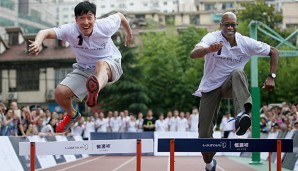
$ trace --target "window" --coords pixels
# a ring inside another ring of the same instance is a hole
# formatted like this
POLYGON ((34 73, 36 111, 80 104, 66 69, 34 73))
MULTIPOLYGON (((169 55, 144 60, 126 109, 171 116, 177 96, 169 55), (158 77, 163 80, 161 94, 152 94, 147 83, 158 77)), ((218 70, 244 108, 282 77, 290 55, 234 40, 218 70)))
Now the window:
POLYGON ((134 6, 134 3, 130 3, 130 6, 134 6))
POLYGON ((215 9, 215 4, 205 4, 204 7, 205 7, 205 11, 215 10, 216 8, 215 9))
POLYGON ((119 4, 119 8, 122 9, 126 8, 126 5, 124 4, 119 4))
POLYGON ((109 7, 114 8, 116 6, 113 4, 109 7))
POLYGON ((165 16, 166 25, 173 25, 171 26, 175 25, 175 20, 174 16, 165 16))
POLYGON ((226 2, 228 3, 223 3, 222 6, 223 11, 224 10, 233 8, 233 3, 231 2, 226 2))
POLYGON ((165 5, 167 5, 167 2, 162 3, 165 5))
POLYGON ((55 85, 57 85, 65 78, 67 74, 73 71, 73 69, 71 68, 58 68, 60 69, 55 69, 55 85))
POLYGON ((105 5, 102 5, 101 8, 105 8, 105 5))
POLYGON ((191 23, 195 25, 199 25, 200 23, 200 15, 192 15, 194 16, 190 16, 191 23))
POLYGON ((148 5, 148 3, 144 3, 144 6, 147 7, 148 5))
POLYGON ((39 79, 40 69, 38 68, 24 68, 20 69, 17 69, 17 91, 34 91, 39 90, 39 79))

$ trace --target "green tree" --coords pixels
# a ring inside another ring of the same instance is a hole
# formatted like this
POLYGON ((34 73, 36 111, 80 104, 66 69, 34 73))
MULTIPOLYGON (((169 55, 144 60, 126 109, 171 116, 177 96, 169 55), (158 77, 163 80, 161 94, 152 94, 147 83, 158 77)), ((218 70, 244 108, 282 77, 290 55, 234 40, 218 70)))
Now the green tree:
MULTIPOLYGON (((243 10, 239 10, 237 15, 239 23, 239 25, 238 32, 242 33, 244 35, 249 36, 249 29, 248 25, 252 20, 259 21, 263 23, 272 29, 277 32, 281 32, 278 26, 281 24, 283 19, 282 14, 277 12, 274 5, 270 5, 266 4, 264 0, 258 0, 254 3, 242 3, 245 9, 243 10)), ((270 43, 270 45, 275 46, 279 43, 278 41, 264 34, 259 34, 257 39, 267 43, 270 43)))
POLYGON ((265 2, 265 0, 256 0, 256 2, 254 3, 242 3, 243 7, 244 5, 244 10, 239 10, 238 13, 238 20, 242 21, 242 22, 246 21, 250 22, 252 20, 260 21, 267 25, 268 26, 273 29, 278 28, 278 25, 282 23, 283 18, 281 13, 277 13, 274 5, 267 5, 265 2))
MULTIPOLYGON (((298 60, 297 58, 280 58, 279 61, 277 73, 278 77, 275 81, 276 87, 274 92, 261 91, 261 104, 278 103, 284 101, 294 103, 296 103, 298 98, 295 92, 297 92, 297 88, 298 76, 292 73, 296 71, 298 68, 296 64, 298 60)), ((257 0, 257 3, 245 3, 242 5, 246 8, 243 10, 238 12, 238 18, 239 24, 238 31, 244 35, 249 36, 249 29, 248 24, 253 20, 260 21, 275 31, 283 37, 286 37, 294 31, 291 29, 282 30, 278 27, 281 25, 283 18, 281 14, 276 11, 275 6, 269 6, 265 4, 264 0, 257 0)), ((270 58, 259 58, 258 63, 258 73, 259 77, 258 82, 260 87, 262 87, 267 76, 269 72, 270 64, 270 58)), ((280 43, 280 42, 258 30, 258 40, 265 42, 274 47, 275 46, 280 43)), ((250 63, 248 63, 245 70, 250 81, 250 63)), ((290 48, 284 45, 279 48, 279 50, 291 50, 290 48)), ((289 40, 289 41, 295 44, 295 39, 289 40)), ((262 27, 265 32, 269 32, 268 30, 262 27)))
POLYGON ((203 70, 203 60, 193 60, 189 58, 189 54, 196 43, 207 33, 205 29, 201 30, 190 26, 188 29, 178 32, 181 34, 177 35, 177 31, 169 30, 166 32, 148 33, 141 35, 142 45, 139 50, 140 64, 144 68, 143 72, 144 78, 142 82, 150 91, 150 95, 151 102, 149 106, 155 110, 155 113, 163 113, 169 110, 177 109, 180 110, 187 111, 191 110, 191 106, 198 105, 198 99, 191 94, 197 89, 203 70))

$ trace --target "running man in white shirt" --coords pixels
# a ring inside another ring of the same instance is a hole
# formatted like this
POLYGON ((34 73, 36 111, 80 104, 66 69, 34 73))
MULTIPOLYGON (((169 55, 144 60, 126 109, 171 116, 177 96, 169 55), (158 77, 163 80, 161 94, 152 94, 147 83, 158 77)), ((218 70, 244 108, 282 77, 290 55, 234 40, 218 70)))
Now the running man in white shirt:
MULTIPOLYGON (((235 112, 239 114, 235 121, 236 133, 238 135, 243 135, 251 125, 251 121, 248 115, 252 107, 252 101, 247 78, 244 71, 243 72, 244 67, 253 55, 270 56, 270 72, 264 84, 263 88, 270 91, 274 91, 275 83, 274 79, 278 61, 278 49, 271 47, 267 44, 242 35, 237 32, 237 18, 235 14, 231 12, 225 12, 221 18, 220 27, 222 30, 206 34, 195 47, 190 54, 191 58, 204 58, 204 74, 198 89, 194 94, 201 97, 199 112, 199 138, 211 138, 213 133, 213 129, 216 122, 221 99, 229 97, 234 99, 235 112)), ((216 162, 213 158, 216 153, 202 153, 204 161, 206 164, 206 171, 216 171, 216 162)))
POLYGON ((97 103, 98 92, 107 84, 111 84, 117 81, 121 76, 123 72, 121 66, 121 56, 120 52, 113 42, 111 37, 120 27, 121 24, 126 32, 126 45, 130 45, 132 38, 132 31, 127 20, 121 12, 102 19, 96 19, 96 5, 87 1, 82 2, 78 3, 74 9, 76 23, 64 24, 57 28, 52 28, 39 31, 34 41, 31 41, 29 52, 30 55, 35 55, 39 54, 42 44, 45 39, 60 39, 69 43, 76 57, 76 62, 73 66, 74 70, 66 76, 66 78, 55 88, 55 98, 58 104, 64 108, 67 113, 63 120, 59 122, 56 128, 56 132, 64 132, 69 129, 71 124, 79 120, 81 116, 79 112, 75 110, 72 104, 72 97, 78 97, 81 101, 87 96, 86 104, 90 107, 94 107, 97 103))

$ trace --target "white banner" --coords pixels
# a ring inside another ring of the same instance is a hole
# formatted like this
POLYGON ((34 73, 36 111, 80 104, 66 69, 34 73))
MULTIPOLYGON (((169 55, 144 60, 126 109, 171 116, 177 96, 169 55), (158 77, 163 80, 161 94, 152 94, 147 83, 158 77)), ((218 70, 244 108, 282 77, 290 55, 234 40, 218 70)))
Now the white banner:
POLYGON ((22 171, 24 170, 18 158, 16 153, 14 151, 13 146, 12 146, 8 136, 0 136, 0 161, 1 171, 22 171))
MULTIPOLYGON (((43 156, 37 156, 37 158, 40 164, 41 168, 46 168, 51 167, 56 165, 56 162, 53 156, 51 155, 45 155, 43 156)), ((46 141, 44 137, 36 136, 30 136, 26 137, 28 138, 30 142, 41 142, 46 143, 46 141)), ((30 144, 28 148, 27 146, 28 149, 29 147, 29 153, 30 151, 30 144)), ((42 147, 46 149, 48 147, 42 147)), ((26 143, 31 144, 28 142, 26 142, 26 143)), ((24 143, 24 142, 20 142, 20 143, 24 143)))
MULTIPOLYGON (((121 153, 136 153, 137 141, 136 139, 130 139, 126 140, 102 140, 82 141, 78 141, 44 142, 35 142, 36 151, 36 155, 54 155, 61 154, 65 155, 78 154, 98 154, 121 153)), ((141 142, 142 149, 142 153, 148 153, 153 152, 153 139, 142 139, 141 142)), ((19 155, 22 156, 26 155, 30 155, 30 143, 26 142, 19 142, 19 155)))
MULTIPOLYGON (((67 163, 68 162, 75 161, 76 159, 75 155, 63 155, 67 163)), ((58 142, 68 142, 67 138, 65 138, 67 137, 62 135, 59 135, 55 136, 55 137, 58 142)))

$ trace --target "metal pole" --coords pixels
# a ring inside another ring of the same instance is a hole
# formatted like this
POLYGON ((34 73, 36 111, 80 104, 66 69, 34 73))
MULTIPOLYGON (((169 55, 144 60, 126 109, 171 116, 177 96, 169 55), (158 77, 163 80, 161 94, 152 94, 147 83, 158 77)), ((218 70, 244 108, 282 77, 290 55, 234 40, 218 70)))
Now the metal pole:
POLYGON ((282 140, 277 140, 277 171, 282 171, 282 165, 281 156, 282 140))
POLYGON ((175 141, 176 140, 172 139, 170 141, 170 171, 174 171, 174 166, 175 158, 174 160, 175 155, 174 157, 175 147, 175 141))
MULTIPOLYGON (((252 104, 252 138, 260 138, 260 130, 259 126, 260 120, 259 114, 260 102, 260 89, 258 85, 258 58, 257 56, 253 56, 251 59, 251 86, 252 104)), ((256 40, 257 40, 257 23, 256 21, 252 21, 249 26, 250 28, 250 37, 256 40)), ((260 156, 260 152, 256 152, 252 153, 252 161, 249 163, 252 164, 262 164, 260 156)))
POLYGON ((34 171, 35 169, 35 157, 36 153, 35 142, 30 142, 30 171, 34 171))
POLYGON ((141 171, 141 152, 142 154, 141 149, 141 139, 137 139, 137 145, 136 149, 137 147, 136 152, 137 156, 136 157, 136 171, 141 171))

